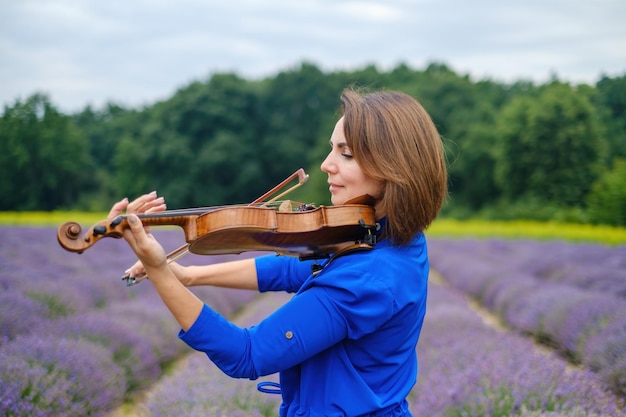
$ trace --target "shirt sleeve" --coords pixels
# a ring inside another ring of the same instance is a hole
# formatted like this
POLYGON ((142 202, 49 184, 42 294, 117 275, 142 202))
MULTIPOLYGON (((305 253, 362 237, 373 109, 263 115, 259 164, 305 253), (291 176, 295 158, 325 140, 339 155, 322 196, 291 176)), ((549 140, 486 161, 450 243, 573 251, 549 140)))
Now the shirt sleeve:
POLYGON ((205 352, 214 363, 225 373, 234 377, 253 379, 287 369, 301 362, 349 337, 357 337, 374 329, 389 318, 393 304, 389 291, 376 285, 369 285, 364 288, 355 287, 349 290, 335 286, 314 286, 298 294, 282 307, 257 325, 247 329, 239 328, 205 305, 197 320, 187 332, 181 331, 178 336, 194 349, 205 352))
POLYGON ((325 296, 321 297, 323 291, 308 291, 297 296, 259 324, 250 328, 240 328, 230 322, 205 304, 197 320, 187 332, 181 330, 178 337, 193 348, 206 353, 211 360, 225 373, 233 377, 255 379, 260 376, 272 374, 291 367, 318 352, 338 342, 346 336, 346 327, 345 322, 325 296))
POLYGON ((309 261, 301 261, 297 258, 287 256, 267 255, 255 259, 258 284, 260 292, 275 291, 284 291, 292 293, 297 292, 305 281, 311 274, 311 266, 313 262, 309 261))

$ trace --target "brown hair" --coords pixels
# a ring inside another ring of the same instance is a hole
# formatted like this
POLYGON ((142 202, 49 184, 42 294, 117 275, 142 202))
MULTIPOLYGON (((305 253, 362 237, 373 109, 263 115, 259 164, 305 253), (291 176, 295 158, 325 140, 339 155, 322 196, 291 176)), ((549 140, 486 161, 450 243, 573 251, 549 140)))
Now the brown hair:
POLYGON ((401 245, 409 242, 415 234, 426 229, 436 217, 447 194, 447 177, 442 139, 430 117, 418 101, 409 95, 398 92, 384 91, 361 94, 352 89, 345 89, 341 96, 344 124, 344 133, 349 147, 356 161, 367 176, 383 182, 382 206, 387 219, 384 234, 395 244, 401 245))

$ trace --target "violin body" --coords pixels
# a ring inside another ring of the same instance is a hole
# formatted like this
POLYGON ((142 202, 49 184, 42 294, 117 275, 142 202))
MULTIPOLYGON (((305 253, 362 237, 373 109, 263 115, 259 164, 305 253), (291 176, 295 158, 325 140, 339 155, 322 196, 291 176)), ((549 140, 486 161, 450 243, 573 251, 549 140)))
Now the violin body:
MULTIPOLYGON (((278 211, 271 207, 239 206, 223 207, 200 213, 181 215, 171 215, 167 212, 139 215, 144 226, 173 225, 183 229, 190 252, 203 255, 234 254, 252 251, 269 251, 302 258, 320 258, 327 257, 349 244, 375 241, 373 237, 376 226, 375 211, 369 204, 347 204, 340 206, 322 206, 304 211, 278 211)), ((92 227, 81 237, 81 226, 74 222, 68 222, 59 227, 57 237, 60 245, 68 251, 80 253, 92 246, 103 237, 120 238, 129 226, 125 216, 119 216, 115 219, 102 221, 92 227)))
POLYGON ((267 208, 240 207, 235 210, 220 209, 198 217, 196 227, 200 234, 197 239, 191 241, 187 235, 187 242, 192 253, 207 255, 216 254, 239 253, 247 251, 273 251, 281 254, 306 258, 327 256, 335 252, 347 243, 361 242, 368 233, 367 227, 375 228, 376 224, 373 207, 351 205, 331 207, 324 206, 303 212, 282 212, 267 208))

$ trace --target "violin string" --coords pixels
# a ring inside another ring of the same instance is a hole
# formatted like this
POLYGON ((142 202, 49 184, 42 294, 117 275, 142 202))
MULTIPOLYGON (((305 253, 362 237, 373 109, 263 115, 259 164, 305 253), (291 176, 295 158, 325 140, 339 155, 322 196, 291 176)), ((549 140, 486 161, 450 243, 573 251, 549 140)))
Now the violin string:
POLYGON ((191 208, 168 210, 155 213, 145 213, 139 214, 139 218, 144 218, 165 217, 189 214, 198 214, 198 215, 224 208, 249 207, 277 207, 285 201, 291 201, 289 200, 277 200, 270 202, 262 202, 251 204, 240 204, 230 205, 212 206, 191 208))

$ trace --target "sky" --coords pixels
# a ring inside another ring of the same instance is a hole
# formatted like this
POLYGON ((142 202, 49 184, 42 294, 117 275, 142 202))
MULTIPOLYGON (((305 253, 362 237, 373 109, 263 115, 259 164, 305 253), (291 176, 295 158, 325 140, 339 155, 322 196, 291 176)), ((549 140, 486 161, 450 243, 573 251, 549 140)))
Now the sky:
POLYGON ((573 84, 594 83, 603 75, 614 77, 626 74, 626 0, 386 0, 169 0, 0 0, 0 105, 2 109, 37 92, 48 94, 53 105, 65 112, 81 111, 87 105, 97 108, 109 102, 129 107, 141 107, 169 97, 192 81, 206 81, 216 72, 232 72, 248 79, 261 79, 295 68, 305 61, 316 65, 325 71, 352 70, 375 64, 382 72, 403 63, 416 70, 424 69, 431 62, 444 63, 459 74, 468 75, 474 80, 489 79, 506 83, 523 80, 541 83, 554 77, 573 84))

